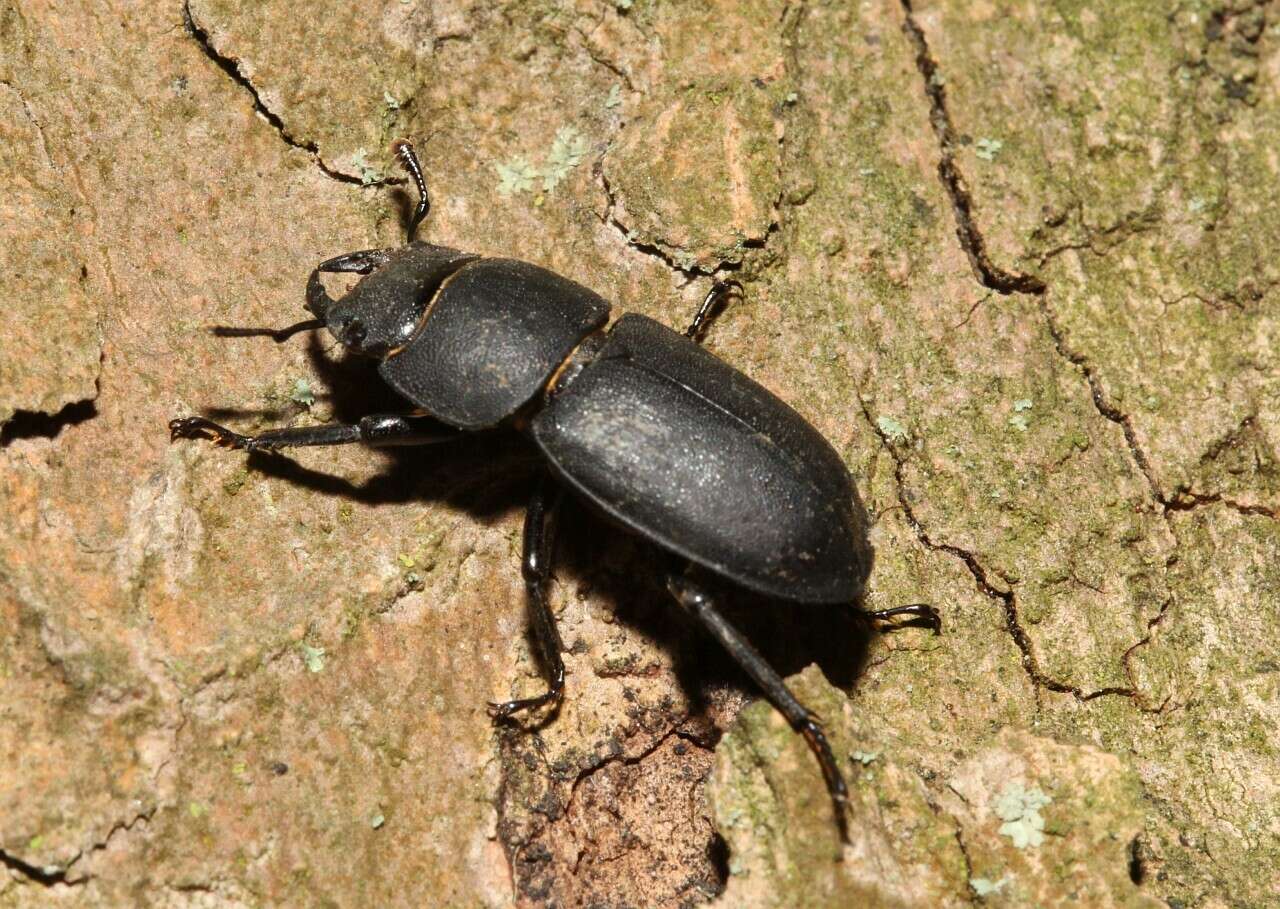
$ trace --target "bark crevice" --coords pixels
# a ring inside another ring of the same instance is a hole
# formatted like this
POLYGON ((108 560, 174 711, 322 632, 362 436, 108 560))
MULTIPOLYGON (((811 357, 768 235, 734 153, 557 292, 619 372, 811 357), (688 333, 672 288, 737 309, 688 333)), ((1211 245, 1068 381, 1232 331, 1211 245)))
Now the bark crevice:
POLYGON ((189 1, 183 3, 183 17, 185 30, 200 47, 204 55, 250 95, 254 109, 273 129, 288 146, 306 152, 325 175, 339 182, 361 186, 376 186, 398 184, 404 182, 397 178, 386 178, 375 180, 368 180, 359 175, 346 173, 327 164, 321 155, 317 144, 313 141, 298 138, 286 127, 281 117, 266 105, 258 89, 243 71, 238 58, 221 52, 214 47, 207 29, 196 20, 189 1))
MULTIPOLYGON (((1032 684, 1038 706, 1042 690, 1071 695, 1075 700, 1083 703, 1105 696, 1119 696, 1131 699, 1142 712, 1160 712, 1164 705, 1152 709, 1141 692, 1135 686, 1110 686, 1089 690, 1048 677, 1041 669, 1029 635, 1021 624, 1017 595, 1013 588, 1003 589, 992 582, 990 574, 973 553, 955 545, 934 540, 920 522, 908 500, 903 472, 905 464, 888 437, 872 417, 865 400, 860 394, 859 400, 864 418, 893 460, 895 487, 899 504, 917 539, 928 549, 947 554, 960 560, 966 567, 983 595, 996 602, 1004 613, 1005 625, 1020 654, 1020 662, 1032 684)), ((1121 660, 1128 672, 1127 658, 1138 647, 1149 642, 1149 635, 1127 649, 1121 660)), ((1148 632, 1164 614, 1164 608, 1148 627, 1148 632)))

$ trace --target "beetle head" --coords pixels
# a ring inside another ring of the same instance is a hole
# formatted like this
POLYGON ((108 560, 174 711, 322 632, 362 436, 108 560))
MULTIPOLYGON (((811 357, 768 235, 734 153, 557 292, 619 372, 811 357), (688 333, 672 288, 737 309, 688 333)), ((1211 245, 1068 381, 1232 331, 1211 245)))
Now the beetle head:
POLYGON ((324 262, 313 271, 308 283, 306 308, 323 321, 337 340, 353 353, 380 358, 408 343, 417 331, 438 288, 453 271, 474 257, 449 248, 414 241, 398 249, 368 250, 346 254, 324 262), (334 301, 320 282, 321 272, 355 272, 365 275, 345 295, 334 301))
POLYGON ((306 308, 326 324, 336 339, 355 354, 382 357, 403 347, 414 336, 442 282, 466 261, 475 258, 445 247, 434 246, 414 240, 416 229, 429 210, 429 200, 421 168, 411 145, 401 138, 392 144, 392 150, 418 191, 418 199, 408 224, 406 245, 398 249, 361 250, 324 261, 313 271, 308 282, 306 308), (322 272, 354 272, 364 276, 344 297, 334 302, 319 281, 322 272))

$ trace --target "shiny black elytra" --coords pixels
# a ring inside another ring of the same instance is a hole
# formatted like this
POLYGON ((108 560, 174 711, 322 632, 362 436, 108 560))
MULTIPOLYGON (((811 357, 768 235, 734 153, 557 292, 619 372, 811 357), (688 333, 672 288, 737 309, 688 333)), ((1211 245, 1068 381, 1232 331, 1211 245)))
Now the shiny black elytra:
MULTIPOLYGON (((734 282, 714 284, 683 336, 642 315, 624 314, 606 331, 610 305, 596 293, 527 262, 480 257, 413 239, 429 205, 421 169, 410 145, 400 140, 393 148, 419 191, 405 247, 351 252, 322 262, 309 277, 305 306, 316 318, 282 329, 214 329, 223 336, 269 335, 280 342, 299 331, 325 327, 351 352, 377 358, 382 379, 419 409, 410 414, 367 415, 356 424, 274 429, 247 437, 198 416, 170 422, 171 438, 204 438, 226 447, 251 451, 360 442, 376 446, 432 444, 507 422, 528 433, 549 464, 525 515, 523 568, 535 634, 548 677, 548 691, 538 696, 489 706, 496 720, 561 701, 564 683, 563 646, 546 598, 554 536, 553 516, 565 488, 621 526, 679 557, 687 567, 667 577, 670 594, 728 651, 800 734, 818 759, 845 839, 847 787, 817 718, 799 703, 776 673, 720 612, 706 582, 717 579, 784 601, 856 608, 870 568, 865 515, 841 458, 816 430, 778 398, 700 347, 698 339, 716 303, 734 282), (363 278, 340 300, 332 300, 319 278, 325 272, 359 273, 363 278)), ((939 630, 933 607, 917 604, 863 615, 874 620, 907 613, 939 630)))

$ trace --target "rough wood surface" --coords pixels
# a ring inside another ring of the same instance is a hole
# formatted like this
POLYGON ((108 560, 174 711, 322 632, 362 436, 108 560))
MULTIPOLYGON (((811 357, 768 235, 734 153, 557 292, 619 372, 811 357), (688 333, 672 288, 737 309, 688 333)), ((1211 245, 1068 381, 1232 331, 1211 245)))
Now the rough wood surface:
POLYGON ((381 0, 361 3, 0 1, 0 689, 0 906, 842 907, 847 906, 1268 906, 1280 900, 1280 362, 1280 4, 1263 0, 874 0, 847 2, 381 0), (215 339, 207 325, 283 325, 301 318, 302 284, 318 259, 399 240, 405 199, 387 145, 401 134, 418 142, 435 202, 423 234, 457 248, 539 262, 667 324, 684 326, 714 274, 746 286, 709 331, 708 347, 791 402, 838 447, 875 521, 871 608, 927 600, 942 609, 944 635, 909 629, 874 638, 852 617, 741 600, 733 614, 826 722, 854 790, 853 843, 841 849, 812 756, 721 655, 666 601, 653 553, 575 510, 567 513, 552 597, 568 651, 568 698, 555 721, 527 736, 493 729, 483 705, 538 687, 518 568, 521 513, 537 464, 520 440, 490 433, 446 449, 388 455, 350 447, 253 458, 166 438, 169 417, 203 411, 245 428, 345 419, 394 404, 359 364, 335 362, 329 340, 215 339))

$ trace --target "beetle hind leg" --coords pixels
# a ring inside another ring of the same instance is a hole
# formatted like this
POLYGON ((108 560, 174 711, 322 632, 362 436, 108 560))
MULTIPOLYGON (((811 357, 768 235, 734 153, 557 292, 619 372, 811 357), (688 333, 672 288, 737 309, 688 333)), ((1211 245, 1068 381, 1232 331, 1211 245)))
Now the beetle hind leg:
POLYGON ((871 612, 856 611, 858 615, 868 621, 879 623, 888 623, 890 619, 905 615, 912 617, 901 626, 890 624, 884 630, 889 630, 911 624, 920 625, 930 628, 935 636, 940 634, 942 629, 942 622, 938 610, 930 604, 917 603, 871 612))
POLYGON ((803 737, 819 763, 834 808, 841 839, 848 843, 847 809, 848 789, 818 718, 795 698, 778 674, 759 653, 719 611, 708 593, 685 575, 671 575, 668 579, 668 589, 680 605, 695 618, 716 639, 762 690, 773 705, 803 737))
POLYGON ((547 597, 546 587, 551 575, 551 559, 554 547, 555 518, 563 493, 560 487, 544 474, 527 509, 524 527, 522 573, 525 581, 533 630, 547 674, 548 690, 542 694, 534 697, 489 704, 487 709, 495 721, 502 722, 519 712, 552 705, 552 712, 558 708, 563 696, 565 669, 562 656, 563 646, 547 597))

